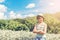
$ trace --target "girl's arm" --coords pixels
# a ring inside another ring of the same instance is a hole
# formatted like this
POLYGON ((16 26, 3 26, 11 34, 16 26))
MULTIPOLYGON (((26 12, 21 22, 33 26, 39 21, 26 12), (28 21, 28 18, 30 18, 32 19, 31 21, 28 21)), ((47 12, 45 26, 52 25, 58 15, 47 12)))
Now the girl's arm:
POLYGON ((47 30, 47 26, 46 24, 43 31, 39 31, 38 34, 45 34, 47 30))
POLYGON ((33 31, 33 33, 38 33, 37 28, 36 30, 36 26, 35 24, 33 31))

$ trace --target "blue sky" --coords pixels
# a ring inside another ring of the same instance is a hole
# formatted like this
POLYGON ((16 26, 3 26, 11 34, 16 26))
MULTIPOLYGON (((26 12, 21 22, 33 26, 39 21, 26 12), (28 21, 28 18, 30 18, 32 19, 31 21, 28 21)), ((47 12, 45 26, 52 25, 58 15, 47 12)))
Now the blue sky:
POLYGON ((17 11, 21 10, 19 11, 23 10, 27 9, 25 8, 27 4, 28 5, 30 3, 36 3, 36 1, 32 0, 27 1, 29 0, 6 0, 4 4, 9 8, 11 9, 9 10, 17 11))
POLYGON ((0 0, 0 19, 6 19, 11 18, 12 19, 16 18, 20 18, 29 17, 27 16, 31 17, 41 13, 51 13, 60 12, 60 0, 0 0))

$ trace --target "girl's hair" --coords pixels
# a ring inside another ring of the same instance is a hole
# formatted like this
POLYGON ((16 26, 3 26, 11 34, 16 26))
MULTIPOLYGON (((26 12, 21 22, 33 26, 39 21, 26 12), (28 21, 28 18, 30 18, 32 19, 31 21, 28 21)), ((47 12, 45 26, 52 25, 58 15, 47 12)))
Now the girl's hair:
POLYGON ((44 17, 40 15, 37 15, 37 19, 41 18, 39 17, 43 18, 44 21, 44 17))

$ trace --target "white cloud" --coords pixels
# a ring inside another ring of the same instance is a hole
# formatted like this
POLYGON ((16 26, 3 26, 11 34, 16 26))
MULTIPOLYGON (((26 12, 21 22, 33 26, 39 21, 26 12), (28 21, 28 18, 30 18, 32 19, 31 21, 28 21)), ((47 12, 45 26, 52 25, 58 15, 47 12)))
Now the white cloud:
POLYGON ((52 12, 59 12, 60 10, 60 0, 53 0, 48 4, 47 9, 49 13, 49 11, 52 12))
POLYGON ((11 19, 15 19, 16 17, 16 16, 14 12, 15 11, 12 11, 8 14, 10 15, 9 18, 11 19))
POLYGON ((7 11, 7 7, 5 5, 1 5, 0 3, 0 12, 3 13, 7 11))
POLYGON ((48 4, 51 6, 54 6, 56 4, 52 2, 48 4))
POLYGON ((0 19, 7 19, 7 16, 5 15, 3 14, 5 13, 0 13, 0 19))
POLYGON ((22 19, 28 17, 33 17, 37 15, 31 13, 30 14, 22 15, 20 14, 22 13, 16 13, 13 11, 12 11, 8 14, 10 15, 9 18, 11 19, 22 18, 22 19))
POLYGON ((4 15, 4 19, 8 19, 7 15, 4 15))
POLYGON ((10 15, 9 18, 11 19, 22 18, 22 15, 20 13, 16 13, 13 11, 12 11, 8 14, 10 15))
MULTIPOLYGON (((6 10, 7 12, 7 7, 5 5, 1 5, 0 3, 0 19, 6 19, 7 17, 5 14, 6 10)), ((2 0, 0 0, 0 1, 1 1, 2 0)))
POLYGON ((29 14, 26 16, 31 17, 36 16, 33 14, 29 14))
POLYGON ((26 10, 23 12, 29 12, 27 13, 32 12, 40 12, 40 10, 38 9, 32 9, 30 10, 26 10))
POLYGON ((31 13, 31 14, 24 15, 24 18, 29 17, 34 17, 35 15, 31 13))
POLYGON ((0 3, 4 2, 6 0, 0 0, 0 3))
POLYGON ((40 12, 40 10, 38 9, 33 9, 35 10, 31 10, 31 12, 40 12))
POLYGON ((22 18, 22 16, 19 12, 17 15, 16 13, 16 18, 22 18))
POLYGON ((0 19, 3 19, 4 17, 4 13, 0 13, 0 19))
POLYGON ((26 8, 34 8, 35 6, 35 4, 33 3, 31 3, 27 5, 26 8))
POLYGON ((43 7, 40 9, 44 12, 55 13, 56 12, 60 12, 60 0, 42 0, 42 3, 41 0, 40 1, 40 4, 42 5, 39 5, 43 7))

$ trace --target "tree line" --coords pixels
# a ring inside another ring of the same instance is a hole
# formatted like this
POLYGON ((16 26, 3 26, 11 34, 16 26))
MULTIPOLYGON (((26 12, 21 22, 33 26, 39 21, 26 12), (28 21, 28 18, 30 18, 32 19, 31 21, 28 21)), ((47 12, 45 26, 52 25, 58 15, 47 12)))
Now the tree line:
MULTIPOLYGON (((37 23, 36 16, 34 17, 29 17, 22 19, 19 18, 15 19, 4 20, 0 20, 0 29, 2 30, 6 30, 19 31, 23 30, 24 31, 32 31, 34 27, 35 24, 37 23)), ((56 33, 54 34, 60 33, 60 21, 54 17, 50 14, 44 14, 44 22, 47 23, 48 28, 47 26, 47 32, 50 33, 56 33)))

